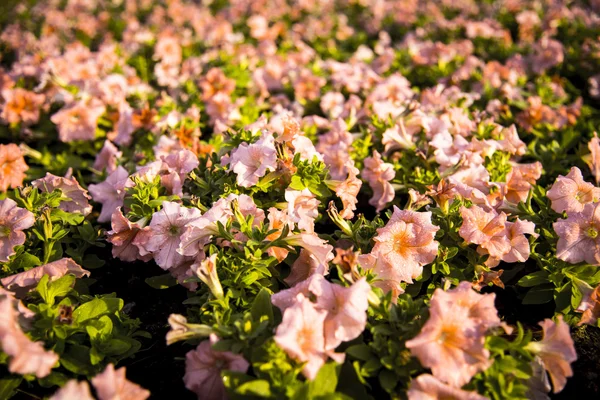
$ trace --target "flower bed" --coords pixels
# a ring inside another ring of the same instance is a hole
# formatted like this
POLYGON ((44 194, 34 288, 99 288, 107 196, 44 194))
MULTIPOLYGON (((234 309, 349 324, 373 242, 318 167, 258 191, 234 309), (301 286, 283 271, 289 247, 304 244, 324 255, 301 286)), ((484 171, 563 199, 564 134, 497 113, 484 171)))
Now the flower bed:
POLYGON ((187 398, 210 399, 436 399, 519 399, 600 395, 597 379, 600 297, 600 141, 595 131, 600 125, 600 4, 596 1, 516 1, 484 2, 355 0, 323 1, 50 0, 12 6, 0 22, 0 398, 105 399, 187 398))

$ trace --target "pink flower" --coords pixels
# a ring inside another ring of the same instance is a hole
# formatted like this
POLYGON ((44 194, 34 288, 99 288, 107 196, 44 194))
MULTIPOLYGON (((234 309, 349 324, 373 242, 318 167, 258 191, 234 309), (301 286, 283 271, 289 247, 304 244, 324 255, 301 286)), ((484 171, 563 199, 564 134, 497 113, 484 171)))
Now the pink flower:
POLYGON ((353 161, 349 160, 346 166, 348 171, 348 176, 345 181, 338 185, 335 190, 336 195, 342 200, 343 208, 339 215, 345 219, 352 219, 354 216, 354 212, 356 209, 356 205, 358 202, 357 197, 363 182, 357 177, 359 170, 354 167, 353 161))
POLYGON ((326 240, 322 240, 314 233, 303 233, 299 234, 291 235, 285 239, 288 245, 301 247, 309 252, 317 261, 320 265, 328 265, 328 262, 333 259, 333 246, 329 245, 326 240))
POLYGON ((226 400, 227 396, 221 376, 221 371, 226 370, 242 372, 246 372, 250 364, 240 355, 226 351, 224 352, 213 350, 211 346, 217 342, 217 336, 211 335, 210 341, 206 340, 200 343, 196 349, 191 351, 186 354, 186 371, 183 379, 185 383, 186 388, 196 393, 199 400, 226 400))
POLYGON ((92 378, 92 383, 96 391, 99 400, 145 400, 150 396, 150 392, 136 384, 131 382, 126 379, 126 369, 124 366, 116 371, 113 364, 109 364, 102 373, 99 374, 92 378))
POLYGON ((178 266, 185 261, 185 257, 177 252, 185 226, 196 220, 200 217, 200 211, 196 208, 187 208, 182 206, 175 202, 163 201, 162 205, 162 209, 154 214, 149 225, 142 230, 135 238, 134 243, 139 248, 141 256, 151 252, 153 257, 158 265, 165 270, 178 266))
MULTIPOLYGON (((269 235, 264 239, 271 241, 275 240, 281 236, 282 230, 287 224, 290 231, 293 229, 293 223, 289 221, 289 218, 287 212, 279 210, 272 206, 268 211, 269 230, 277 230, 269 235)), ((276 257, 279 262, 281 262, 286 258, 289 253, 287 249, 279 247, 269 247, 268 252, 270 256, 276 257)))
POLYGON ((600 316, 600 284, 595 289, 589 290, 586 294, 585 291, 581 302, 577 308, 575 312, 582 312, 581 321, 577 324, 580 325, 585 324, 596 325, 597 321, 600 316))
POLYGON ((13 301, 9 296, 5 296, 0 302, 0 343, 3 352, 7 354, 10 358, 9 365, 9 372, 24 375, 33 374, 40 378, 48 376, 53 368, 59 360, 59 356, 51 351, 46 351, 41 342, 32 342, 23 332, 18 321, 18 314, 13 305, 13 301))
POLYGON ((98 118, 105 112, 105 107, 100 101, 92 101, 87 104, 83 102, 76 102, 62 109, 51 117, 51 121, 56 124, 59 132, 59 139, 63 142, 68 142, 76 140, 91 140, 95 139, 98 118))
POLYGON ((129 175, 128 171, 121 166, 118 166, 106 179, 105 181, 99 184, 90 184, 88 188, 93 200, 102 204, 102 209, 97 222, 106 222, 110 221, 112 216, 116 209, 122 206, 126 192, 125 193, 125 188, 129 175))
POLYGON ((513 203, 525 202, 529 194, 532 185, 540 178, 542 171, 542 165, 539 161, 535 163, 527 164, 517 164, 513 165, 512 170, 507 174, 506 181, 506 200, 513 203))
POLYGON ((560 175, 552 187, 547 193, 547 197, 551 200, 551 206, 553 210, 559 213, 566 211, 567 213, 576 212, 581 212, 586 204, 596 202, 600 199, 600 189, 589 183, 584 181, 581 171, 576 167, 572 167, 569 173, 565 176, 560 175))
POLYGON ((143 228, 142 223, 138 222, 134 223, 130 222, 122 213, 121 207, 118 207, 113 213, 111 217, 111 224, 112 230, 107 232, 107 239, 112 245, 112 253, 113 257, 118 258, 124 261, 132 262, 136 260, 148 261, 152 258, 151 254, 145 254, 143 257, 140 253, 140 249, 134 243, 136 236, 143 228))
POLYGON ((17 207, 17 204, 11 199, 7 198, 0 201, 0 262, 7 262, 12 255, 15 254, 14 247, 24 244, 26 239, 26 234, 22 231, 33 226, 35 222, 34 214, 25 209, 17 207))
POLYGON ((272 134, 266 133, 254 144, 243 143, 235 150, 231 151, 230 166, 230 170, 237 174, 237 180, 238 185, 248 188, 257 184, 260 178, 264 176, 267 171, 272 171, 276 170, 277 154, 274 143, 274 138, 272 134))
POLYGON ((517 218, 514 223, 506 222, 506 235, 510 242, 510 250, 502 256, 502 260, 509 263, 518 262, 524 262, 529 258, 530 252, 530 247, 528 239, 525 236, 525 234, 532 235, 535 237, 539 236, 535 232, 535 223, 528 221, 522 221, 517 218))
POLYGON ((547 70, 563 62, 564 58, 564 47, 559 41, 546 37, 540 39, 533 47, 533 52, 530 63, 532 71, 537 74, 542 74, 547 70))
POLYGON ((319 214, 318 209, 320 202, 310 190, 304 189, 301 191, 289 189, 286 189, 285 194, 285 198, 288 203, 288 215, 291 221, 297 223, 298 228, 310 233, 314 231, 314 221, 319 214))
POLYGON ((0 144, 0 191, 4 192, 9 188, 16 188, 22 186, 26 175, 25 173, 29 168, 26 163, 20 148, 15 144, 11 143, 6 145, 0 144))
POLYGON ((546 319, 539 324, 543 330, 543 337, 541 341, 537 342, 530 342, 526 347, 535 354, 539 356, 544 367, 548 372, 552 381, 553 389, 554 394, 560 392, 566 384, 566 378, 572 376, 573 374, 570 364, 577 360, 577 355, 575 351, 574 344, 569 332, 569 328, 568 324, 564 322, 562 316, 558 315, 556 323, 550 319, 546 319))
POLYGON ((70 380, 63 387, 53 394, 50 400, 94 400, 94 397, 92 397, 88 383, 85 381, 70 380))
POLYGON ((596 132, 594 132, 594 136, 588 144, 588 148, 591 153, 589 157, 586 161, 596 181, 596 185, 600 183, 600 140, 598 137, 596 132))
POLYGON ((372 157, 367 157, 364 161, 364 167, 362 171, 362 176, 369 184, 373 192, 373 197, 369 200, 369 204, 376 207, 377 212, 381 211, 386 205, 394 199, 395 195, 394 189, 389 182, 395 178, 395 173, 393 165, 382 161, 381 156, 377 151, 374 151, 372 157))
POLYGON ((480 245, 484 249, 493 257, 500 258, 510 250, 510 242, 505 233, 506 220, 507 216, 503 211, 499 215, 495 210, 487 211, 478 206, 474 205, 469 208, 461 207, 461 214, 463 222, 459 230, 459 234, 466 242, 480 245))
POLYGON ((406 342, 406 346, 419 360, 423 366, 430 369, 436 378, 455 387, 460 387, 469 382, 474 375, 490 367, 489 352, 485 348, 485 332, 488 326, 485 321, 488 317, 487 306, 484 302, 481 309, 473 304, 468 294, 461 288, 454 294, 463 298, 464 305, 448 301, 448 296, 440 295, 442 289, 436 289, 431 301, 430 316, 419 334, 414 338, 406 342), (473 309, 476 318, 470 317, 473 309), (478 318, 481 314, 485 319, 478 318))
POLYGON ((62 259, 16 274, 4 278, 0 280, 2 286, 15 293, 16 298, 22 298, 26 293, 35 288, 44 275, 48 275, 50 281, 56 280, 67 274, 73 274, 77 278, 81 278, 84 276, 90 276, 90 272, 84 269, 70 258, 62 258, 62 259))
POLYGON ((437 257, 438 243, 435 239, 435 235, 439 228, 431 223, 431 212, 420 212, 401 210, 395 206, 392 216, 385 227, 377 229, 378 235, 374 238, 375 244, 371 252, 377 259, 373 271, 382 279, 397 282, 407 282, 412 283, 412 279, 418 277, 422 272, 422 267, 432 262, 437 257))
POLYGON ((413 380, 412 379, 407 395, 409 400, 436 400, 440 399, 457 400, 486 400, 487 398, 475 392, 465 391, 445 384, 437 379, 433 376, 428 374, 422 374, 413 380))
POLYGON ((305 249, 301 249, 298 258, 292 263, 290 274, 283 281, 290 286, 294 286, 315 274, 326 275, 329 273, 329 265, 320 263, 315 256, 305 249))
POLYGON ((560 259, 569 263, 574 264, 584 261, 589 264, 594 265, 600 265, 600 210, 598 207, 600 203, 589 203, 584 206, 583 211, 574 213, 568 214, 567 219, 560 219, 552 225, 559 237, 556 256, 560 259))
POLYGON ((70 200, 60 202, 59 208, 64 211, 72 213, 79 213, 86 216, 92 211, 92 207, 87 200, 91 199, 86 190, 82 188, 74 177, 69 178, 56 176, 48 172, 45 177, 33 181, 31 185, 43 192, 52 192, 56 189, 60 189, 64 196, 70 200))
POLYGON ((25 125, 31 125, 39 122, 40 110, 46 100, 44 94, 37 94, 22 88, 4 89, 1 94, 4 100, 1 108, 0 117, 3 121, 9 124, 17 124, 22 122, 25 125))
POLYGON ((294 305, 285 310, 282 321, 277 328, 274 340, 280 347, 286 351, 289 356, 299 362, 304 363, 303 374, 309 379, 314 379, 319 370, 328 358, 328 354, 325 350, 324 323, 328 312, 317 309, 304 295, 298 294, 294 305))
POLYGON ((107 173, 111 173, 116 170, 117 166, 117 160, 122 156, 122 152, 119 151, 117 147, 108 140, 106 140, 100 152, 97 156, 93 165, 93 168, 99 171, 106 169, 107 173))

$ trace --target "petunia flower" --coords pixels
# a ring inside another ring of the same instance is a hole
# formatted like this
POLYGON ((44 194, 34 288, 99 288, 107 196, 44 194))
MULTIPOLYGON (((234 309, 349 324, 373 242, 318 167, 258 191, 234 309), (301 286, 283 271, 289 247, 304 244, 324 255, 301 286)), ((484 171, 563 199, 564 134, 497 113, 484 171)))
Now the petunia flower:
POLYGON ((1 279, 0 282, 4 288, 15 293, 16 298, 20 298, 37 286, 43 275, 49 275, 49 281, 57 280, 67 274, 73 274, 77 278, 81 278, 84 276, 90 276, 90 272, 84 269, 71 258, 62 258, 62 259, 15 274, 1 279))
POLYGON ((15 124, 22 123, 25 125, 31 125, 37 123, 40 117, 40 111, 45 101, 45 95, 32 92, 22 88, 4 89, 1 94, 4 101, 0 108, 0 119, 4 122, 10 124, 15 124))
POLYGON ((423 366, 431 369, 433 376, 450 385, 458 388, 469 382, 474 375, 490 367, 489 352, 485 347, 485 334, 486 326, 477 319, 470 318, 470 307, 455 306, 439 299, 438 294, 442 292, 441 289, 437 289, 432 298, 429 318, 417 336, 405 343, 413 356, 417 357, 423 366))
POLYGON ((314 231, 314 221, 319 215, 318 211, 319 201, 314 194, 307 189, 301 191, 289 189, 286 189, 285 194, 285 198, 288 204, 288 215, 291 221, 297 224, 298 228, 310 233, 314 231))
POLYGON ((272 134, 268 133, 264 133, 258 141, 251 144, 243 143, 236 149, 231 152, 230 163, 230 170, 237 174, 236 180, 238 185, 248 188, 257 184, 260 178, 264 176, 269 171, 275 171, 277 162, 277 152, 275 148, 275 140, 272 134))
POLYGON ((188 352, 186 355, 186 371, 183 378, 186 388, 196 393, 199 400, 227 400, 227 396, 221 375, 221 371, 226 370, 245 373, 250 365, 241 355, 226 351, 225 352, 213 350, 212 347, 217 341, 217 337, 212 334, 210 340, 206 340, 200 343, 196 349, 188 352))
POLYGON ((578 312, 582 312, 581 321, 577 324, 580 325, 585 324, 596 325, 597 321, 600 316, 600 284, 594 289, 588 289, 586 294, 585 291, 581 302, 575 311, 578 312))
POLYGON ((566 379, 574 374, 570 364, 577 360, 577 356, 572 339, 569 332, 569 325, 563 319, 561 315, 558 315, 556 323, 550 319, 546 319, 538 324, 543 328, 543 337, 541 341, 537 342, 531 342, 525 347, 541 358, 542 364, 549 374, 551 379, 554 393, 558 393, 566 386, 566 379))
POLYGON ((166 335, 167 346, 178 341, 187 340, 200 337, 207 337, 214 332, 210 326, 201 324, 194 324, 188 323, 186 317, 179 314, 171 314, 168 319, 168 322, 170 326, 170 330, 166 335))
POLYGON ((166 270, 177 266, 185 261, 185 257, 177 252, 185 226, 200 218, 200 211, 196 208, 190 208, 184 207, 175 202, 163 201, 162 205, 162 209, 154 213, 150 224, 138 233, 133 243, 139 248, 141 256, 152 253, 154 259, 159 266, 166 270))
POLYGON ((7 198, 0 201, 0 262, 7 262, 15 252, 14 248, 25 243, 26 236, 23 230, 27 229, 33 226, 35 222, 35 218, 34 214, 27 210, 19 207, 12 199, 7 198))
POLYGON ((507 215, 503 212, 498 213, 494 210, 487 211, 483 208, 473 204, 470 208, 461 207, 461 214, 463 222, 459 230, 459 234, 467 243, 478 244, 488 252, 491 256, 500 258, 510 250, 510 242, 505 233, 506 221, 507 215))
POLYGON ((431 212, 420 212, 401 210, 394 205, 392 216, 386 225, 382 228, 377 229, 377 236, 373 239, 375 243, 371 253, 377 259, 373 271, 382 278, 399 282, 407 282, 412 283, 412 279, 418 277, 422 272, 422 267, 432 262, 437 257, 438 243, 434 238, 439 228, 431 223, 431 212))
POLYGON ((353 161, 351 159, 346 165, 348 172, 348 177, 334 189, 336 194, 341 200, 344 208, 340 212, 340 216, 345 219, 352 219, 354 216, 354 212, 356 209, 356 205, 358 202, 357 196, 362 185, 362 181, 357 177, 359 170, 354 165, 353 161))
POLYGON ((26 175, 25 173, 29 168, 26 163, 21 149, 15 144, 11 143, 9 144, 0 144, 0 192, 4 192, 9 188, 16 188, 22 186, 26 175))
POLYGON ((600 265, 600 211, 599 207, 600 203, 589 203, 584 206, 582 211, 569 214, 566 219, 560 219, 552 225, 559 237, 557 248, 556 256, 560 259, 569 263, 574 264, 584 261, 589 264, 594 265, 600 265))
POLYGON ((117 160, 123 155, 114 144, 108 140, 106 140, 100 152, 96 157, 95 162, 94 160, 93 168, 99 171, 106 170, 108 174, 109 174, 116 170, 117 166, 117 160))
POLYGON ((68 381, 65 385, 52 395, 49 400, 94 400, 91 394, 89 384, 85 381, 78 381, 73 379, 68 381))
POLYGON ((431 375, 427 374, 422 374, 412 380, 407 392, 408 400, 437 400, 441 399, 454 400, 486 400, 487 398, 478 394, 477 392, 466 391, 450 386, 442 382, 431 375))
POLYGON ((98 100, 93 100, 87 103, 82 101, 72 103, 51 116, 51 121, 56 124, 59 132, 59 139, 63 142, 68 142, 76 140, 93 140, 96 134, 97 122, 100 116, 104 114, 105 110, 105 106, 98 100))
POLYGON ((39 378, 43 378, 49 375, 52 369, 57 363, 59 359, 58 355, 51 351, 46 351, 41 342, 32 342, 23 332, 19 324, 18 313, 14 308, 13 301, 10 297, 5 295, 0 301, 0 344, 3 352, 10 357, 8 368, 11 373, 24 375, 33 374, 39 378))
POLYGON ((395 198, 395 192, 390 182, 395 176, 393 164, 383 162, 380 154, 375 150, 372 157, 365 158, 364 163, 364 167, 362 171, 362 178, 366 180, 373 191, 373 197, 369 200, 369 204, 375 207, 377 212, 379 212, 390 202, 395 198))
POLYGON ((91 198, 86 190, 82 188, 74 177, 69 178, 56 176, 48 172, 45 177, 33 181, 32 185, 41 191, 50 193, 59 188, 63 194, 63 196, 69 199, 60 203, 59 208, 65 212, 82 214, 86 217, 92 210, 92 206, 88 203, 91 198))
POLYGON ((506 177, 506 200, 515 204, 526 201, 531 188, 541 176, 542 170, 542 165, 539 161, 535 163, 527 164, 514 164, 511 170, 506 177))
POLYGON ((590 155, 585 160, 589 167, 592 173, 595 178, 597 186, 600 182, 600 140, 598 137, 596 132, 594 132, 594 136, 588 144, 588 148, 590 151, 590 155))
POLYGON ((145 400, 150 396, 150 392, 136 384, 126 379, 126 368, 124 367, 115 370, 114 365, 109 363, 103 372, 97 375, 91 380, 99 400, 114 400, 118 399, 123 400, 145 400))
POLYGON ((581 212, 586 204, 596 202, 600 199, 600 189, 589 183, 584 181, 581 171, 576 167, 572 167, 568 174, 565 176, 560 175, 547 193, 547 197, 551 200, 551 206, 553 210, 559 213, 565 211, 568 213, 577 212, 581 212))
POLYGON ((89 184, 88 189, 94 201, 102 204, 102 209, 97 222, 106 222, 110 221, 116 209, 123 206, 124 198, 126 193, 125 189, 129 176, 128 170, 119 165, 112 173, 110 173, 104 182, 97 184, 89 184))
POLYGON ((113 213, 111 217, 111 224, 112 230, 107 232, 107 239, 112 245, 112 253, 113 257, 118 258, 124 261, 132 262, 137 260, 148 261, 152 258, 151 254, 140 255, 140 249, 134 243, 136 236, 144 228, 145 221, 140 221, 133 223, 128 220, 122 213, 121 207, 118 207, 113 213))

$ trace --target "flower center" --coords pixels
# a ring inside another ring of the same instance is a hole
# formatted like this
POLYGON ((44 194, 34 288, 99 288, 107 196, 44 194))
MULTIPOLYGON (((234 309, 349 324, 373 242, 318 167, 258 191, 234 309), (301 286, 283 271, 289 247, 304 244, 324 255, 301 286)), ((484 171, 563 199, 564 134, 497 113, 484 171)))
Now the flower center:
POLYGON ((4 226, 0 225, 0 238, 4 237, 8 237, 10 235, 11 231, 10 227, 6 226, 4 226))
POLYGON ((586 235, 591 238, 594 239, 598 237, 598 230, 594 227, 589 227, 586 232, 586 235))
POLYGON ((179 227, 174 225, 171 225, 169 228, 169 233, 174 236, 178 235, 179 233, 179 227))

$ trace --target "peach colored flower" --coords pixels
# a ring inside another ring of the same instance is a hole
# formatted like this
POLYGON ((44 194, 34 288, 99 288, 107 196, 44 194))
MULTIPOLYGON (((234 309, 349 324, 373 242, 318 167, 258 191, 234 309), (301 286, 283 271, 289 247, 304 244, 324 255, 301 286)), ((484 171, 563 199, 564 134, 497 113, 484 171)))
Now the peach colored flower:
POLYGON ((495 210, 487 211, 477 205, 473 205, 469 208, 461 207, 461 214, 463 222, 459 230, 459 234, 466 242, 479 245, 489 253, 493 257, 500 258, 510 250, 510 242, 505 233, 506 221, 507 215, 503 212, 497 213, 495 210))
POLYGON ((98 184, 89 184, 88 189, 94 201, 102 204, 102 209, 97 222, 106 222, 110 221, 116 209, 123 206, 124 198, 126 193, 125 189, 129 176, 128 170, 119 165, 113 172, 109 174, 105 181, 98 184))
POLYGON ((138 247, 141 255, 152 253, 154 259, 159 266, 165 270, 176 267, 183 263, 187 259, 183 255, 177 252, 184 230, 187 225, 200 218, 200 210, 196 208, 190 208, 184 207, 175 202, 163 201, 161 210, 154 213, 150 224, 138 233, 133 243, 138 247))
POLYGON ((540 177, 542 172, 542 164, 539 162, 529 164, 514 164, 511 171, 506 175, 506 200, 507 200, 513 203, 526 202, 531 186, 535 184, 540 177))
MULTIPOLYGON (((272 206, 268 211, 269 230, 276 230, 276 231, 266 236, 266 240, 272 241, 275 240, 281 236, 282 229, 287 225, 290 231, 293 229, 293 223, 289 219, 287 212, 279 210, 272 206)), ((287 256, 289 252, 287 249, 279 247, 269 247, 267 251, 270 256, 276 257, 279 262, 282 262, 287 256)))
POLYGON ((422 267, 432 262, 437 257, 438 243, 435 239, 435 235, 439 228, 431 223, 431 212, 420 212, 401 210, 394 205, 392 216, 386 225, 382 228, 377 229, 378 235, 374 238, 375 244, 371 252, 377 259, 373 270, 381 279, 412 283, 412 279, 418 277, 422 272, 422 267))
POLYGON ((108 140, 106 140, 100 152, 97 156, 93 164, 93 168, 99 171, 106 169, 106 172, 110 174, 117 169, 117 160, 122 157, 122 154, 114 144, 108 140))
POLYGON ((375 150, 372 157, 367 157, 364 161, 364 167, 362 171, 362 178, 368 182, 373 192, 373 197, 369 200, 369 204, 376 207, 376 211, 379 212, 390 202, 395 198, 395 192, 393 187, 389 182, 395 178, 395 173, 393 164, 383 162, 380 154, 375 150))
POLYGON ((318 259, 308 251, 304 249, 301 249, 299 255, 292 265, 290 273, 283 281, 290 286, 294 286, 315 274, 327 275, 329 272, 329 268, 328 264, 320 263, 318 259))
POLYGON ((476 318, 470 318, 471 308, 460 305, 449 304, 437 295, 443 291, 437 288, 431 300, 430 316, 418 335, 414 338, 406 342, 406 347, 410 349, 412 355, 418 358, 423 366, 430 369, 436 378, 455 387, 460 387, 469 382, 474 375, 490 367, 489 352, 484 346, 486 325, 476 318))
POLYGON ((581 171, 576 167, 572 167, 569 173, 565 176, 559 175, 552 187, 547 193, 547 197, 551 200, 551 206, 553 210, 559 213, 566 211, 567 213, 576 212, 581 212, 586 204, 596 202, 600 199, 600 189, 589 183, 584 181, 581 171))
POLYGON ((186 371, 183 379, 185 383, 186 388, 196 393, 199 400, 226 400, 227 396, 221 376, 221 370, 227 370, 241 372, 246 372, 250 364, 241 355, 226 351, 225 352, 213 350, 212 347, 217 341, 217 337, 212 334, 210 340, 206 340, 200 343, 196 349, 191 351, 186 354, 186 371))
POLYGON ((14 188, 22 186, 26 175, 25 171, 29 169, 27 165, 20 149, 16 144, 11 143, 6 145, 0 144, 0 191, 3 192, 9 188, 14 188))
POLYGON ((533 45, 533 52, 530 63, 532 71, 537 74, 542 74, 547 70, 563 62, 564 58, 564 48, 561 42, 558 41, 545 36, 533 45))
POLYGON ((584 205, 583 211, 568 214, 567 219, 560 219, 552 225, 559 237, 556 256, 560 259, 569 263, 574 264, 584 261, 589 264, 594 265, 600 265, 600 211, 599 207, 600 203, 589 203, 584 205))
POLYGON ((344 181, 337 186, 335 190, 336 195, 342 200, 343 208, 340 213, 340 216, 345 219, 352 219, 354 216, 354 212, 356 209, 356 205, 358 202, 357 196, 362 185, 362 181, 357 177, 359 170, 355 167, 353 161, 349 160, 346 166, 348 172, 348 176, 345 181, 344 181))
POLYGON ((288 216, 290 220, 298 225, 298 228, 310 233, 314 231, 314 221, 319 216, 318 207, 320 203, 314 194, 307 189, 300 190, 286 189, 285 194, 285 198, 288 203, 288 216))
POLYGON ((600 316, 600 284, 595 289, 591 290, 590 289, 588 293, 584 293, 583 299, 575 311, 582 312, 581 321, 577 324, 580 325, 585 324, 596 325, 597 321, 600 316))
POLYGON ((265 176, 268 171, 275 171, 277 164, 277 155, 273 134, 266 133, 256 142, 251 144, 243 143, 236 149, 231 152, 230 163, 230 170, 237 174, 236 180, 239 185, 247 188, 256 185, 261 177, 265 176))
POLYGON ((114 365, 113 364, 109 364, 102 373, 98 374, 91 380, 97 394, 99 400, 145 400, 150 396, 150 392, 136 384, 126 379, 126 368, 124 367, 115 370, 114 365))
POLYGON ((33 226, 35 222, 34 214, 27 210, 19 207, 12 199, 7 198, 0 201, 0 262, 7 262, 12 255, 15 254, 14 247, 25 244, 26 236, 23 230, 27 229, 33 226))
POLYGON ((442 399, 449 400, 486 400, 487 398, 478 394, 477 392, 466 391, 447 385, 437 379, 433 376, 428 374, 422 374, 412 380, 407 395, 409 400, 438 400, 442 399))
POLYGON ((69 178, 56 176, 48 172, 45 177, 33 181, 31 185, 43 192, 48 192, 50 193, 57 189, 60 189, 64 197, 69 199, 60 203, 59 208, 64 211, 72 213, 79 213, 86 216, 92 211, 92 207, 87 200, 91 199, 86 190, 82 188, 74 177, 69 178))
POLYGON ((548 372, 552 381, 553 389, 554 394, 560 392, 566 384, 566 378, 573 375, 572 369, 570 364, 577 360, 577 356, 572 339, 569 332, 569 325, 563 321, 562 315, 558 315, 556 323, 550 319, 546 319, 538 324, 543 328, 543 337, 541 341, 537 342, 531 342, 527 345, 527 349, 531 350, 535 355, 539 356, 544 367, 548 372))
POLYGON ((91 394, 89 384, 85 381, 69 380, 65 385, 51 396, 49 400, 94 400, 91 394))
POLYGON ((124 261, 132 262, 136 260, 148 261, 152 258, 152 254, 146 254, 142 256, 138 247, 133 243, 137 235, 143 227, 145 221, 139 221, 135 223, 130 222, 122 213, 121 207, 118 207, 113 213, 111 217, 111 224, 112 230, 107 232, 107 239, 112 245, 112 253, 113 257, 118 258, 124 261))
POLYGON ((13 305, 13 301, 9 296, 5 296, 0 301, 0 344, 3 352, 7 354, 10 358, 8 368, 10 372, 23 375, 33 374, 40 378, 48 376, 53 368, 59 360, 59 356, 51 351, 46 351, 41 342, 32 342, 23 332, 18 320, 18 314, 13 305))
POLYGON ((105 106, 99 101, 92 101, 88 103, 80 101, 63 108, 51 117, 51 121, 56 124, 59 132, 59 139, 63 142, 68 142, 76 140, 93 140, 96 134, 97 122, 100 116, 104 114, 105 110, 105 106))
POLYGON ((2 96, 4 99, 4 103, 1 108, 0 119, 9 124, 13 124, 22 123, 26 125, 31 125, 39 122, 40 110, 46 100, 44 94, 37 94, 22 88, 2 90, 2 96))
POLYGON ((14 292, 17 298, 23 297, 26 293, 35 288, 44 275, 48 275, 50 281, 56 280, 67 274, 73 274, 77 278, 81 278, 84 276, 90 276, 90 272, 84 269, 70 258, 62 258, 62 259, 16 274, 3 278, 0 281, 3 287, 10 291, 14 292))

